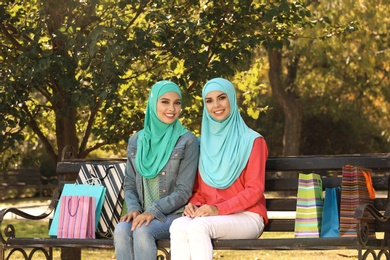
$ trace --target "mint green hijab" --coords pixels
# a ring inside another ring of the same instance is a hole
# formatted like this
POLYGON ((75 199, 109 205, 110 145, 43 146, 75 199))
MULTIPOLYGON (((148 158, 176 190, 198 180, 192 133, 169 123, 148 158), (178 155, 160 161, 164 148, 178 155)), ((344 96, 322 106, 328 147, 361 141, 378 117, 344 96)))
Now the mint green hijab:
POLYGON ((246 166, 251 153, 254 140, 261 135, 248 127, 243 120, 239 112, 236 100, 236 93, 233 84, 228 80, 221 78, 214 78, 206 83, 203 88, 202 94, 204 105, 201 131, 200 144, 199 172, 204 182, 210 186, 220 189, 225 189, 231 186, 239 177, 241 173, 246 166), (215 90, 219 90, 227 94, 230 104, 230 115, 222 121, 217 121, 211 117, 206 108, 205 98, 208 93, 215 90))
POLYGON ((175 83, 165 80, 164 81, 160 81, 153 85, 149 95, 144 124, 144 128, 138 133, 137 146, 137 151, 135 159, 136 168, 143 177, 150 179, 156 177, 158 174, 167 163, 178 139, 188 131, 177 118, 172 124, 166 124, 159 119, 157 113, 157 101, 159 97, 168 92, 175 92, 179 94, 181 100, 182 96, 179 88, 175 83))

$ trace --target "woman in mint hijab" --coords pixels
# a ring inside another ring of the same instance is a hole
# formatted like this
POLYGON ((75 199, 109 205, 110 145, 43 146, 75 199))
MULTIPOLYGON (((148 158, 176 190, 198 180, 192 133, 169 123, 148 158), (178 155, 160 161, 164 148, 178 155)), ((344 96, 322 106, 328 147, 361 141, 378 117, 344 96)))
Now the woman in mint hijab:
POLYGON ((114 244, 117 259, 133 259, 140 260, 157 258, 156 240, 169 238, 169 227, 174 219, 180 217, 187 202, 191 195, 196 174, 199 155, 199 143, 196 137, 181 124, 178 118, 181 111, 181 92, 178 86, 170 81, 161 81, 154 84, 149 94, 144 123, 144 128, 130 137, 127 150, 127 160, 124 184, 125 199, 127 212, 116 226, 114 236, 114 244))
POLYGON ((268 155, 267 144, 262 136, 248 127, 241 117, 236 101, 236 94, 233 84, 228 80, 221 78, 215 78, 205 84, 202 94, 204 106, 201 131, 200 144, 199 172, 195 185, 194 193, 184 210, 183 217, 175 220, 170 227, 171 239, 171 252, 172 260, 200 259, 204 260, 213 259, 213 251, 211 239, 254 239, 260 236, 268 220, 264 195, 265 173, 265 166, 268 155))

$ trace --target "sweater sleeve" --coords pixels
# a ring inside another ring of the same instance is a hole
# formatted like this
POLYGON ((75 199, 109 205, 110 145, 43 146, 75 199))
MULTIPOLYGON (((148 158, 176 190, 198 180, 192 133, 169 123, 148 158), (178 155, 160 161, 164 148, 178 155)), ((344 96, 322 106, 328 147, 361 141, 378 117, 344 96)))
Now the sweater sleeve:
POLYGON ((266 161, 268 157, 268 150, 264 138, 260 137, 255 140, 253 145, 251 154, 246 167, 239 178, 228 188, 224 190, 219 190, 220 196, 225 199, 219 201, 214 205, 217 206, 219 215, 224 215, 236 213, 251 208, 264 201, 265 179, 265 171, 266 161))

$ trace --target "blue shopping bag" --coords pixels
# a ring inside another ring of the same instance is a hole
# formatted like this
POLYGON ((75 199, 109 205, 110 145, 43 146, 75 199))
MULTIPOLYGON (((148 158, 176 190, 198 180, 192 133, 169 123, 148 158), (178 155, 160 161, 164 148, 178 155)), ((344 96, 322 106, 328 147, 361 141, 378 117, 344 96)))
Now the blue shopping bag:
MULTIPOLYGON (((99 185, 77 184, 65 184, 62 191, 61 196, 94 196, 96 199, 95 217, 96 227, 97 227, 101 212, 105 196, 106 190, 105 186, 99 185)), ((60 203, 58 203, 54 214, 52 222, 50 226, 49 233, 50 236, 57 236, 59 219, 60 211, 60 203)))
POLYGON ((341 189, 339 186, 334 188, 325 188, 325 196, 323 208, 322 222, 321 231, 321 237, 340 237, 340 209, 341 189))

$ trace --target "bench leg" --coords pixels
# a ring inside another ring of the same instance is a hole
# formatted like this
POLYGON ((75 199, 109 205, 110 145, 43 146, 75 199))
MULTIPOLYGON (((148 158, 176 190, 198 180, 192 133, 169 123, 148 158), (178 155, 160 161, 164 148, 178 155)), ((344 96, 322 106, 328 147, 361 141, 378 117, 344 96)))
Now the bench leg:
POLYGON ((61 248, 61 260, 80 260, 81 258, 81 248, 61 248))

